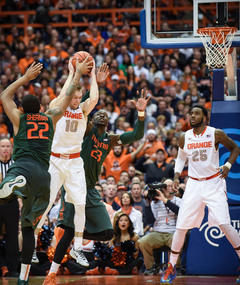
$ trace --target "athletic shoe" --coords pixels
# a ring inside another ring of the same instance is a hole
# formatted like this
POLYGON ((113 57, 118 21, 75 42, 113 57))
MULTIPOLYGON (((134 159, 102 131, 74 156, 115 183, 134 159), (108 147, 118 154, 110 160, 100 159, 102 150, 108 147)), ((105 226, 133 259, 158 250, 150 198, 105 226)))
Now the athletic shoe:
POLYGON ((155 268, 151 267, 153 268, 147 269, 144 271, 144 275, 148 275, 148 276, 152 275, 156 275, 156 271, 155 268))
POLYGON ((34 250, 31 262, 32 263, 38 264, 39 262, 39 260, 37 256, 36 249, 34 249, 34 250))
MULTIPOLYGON (((6 182, 0 190, 0 198, 6 198, 10 196, 13 193, 17 195, 18 195, 18 190, 17 193, 14 193, 14 188, 16 188, 23 187, 26 183, 26 178, 24 176, 20 175, 11 181, 6 182)), ((20 191, 19 193, 21 194, 20 191)))
POLYGON ((236 281, 236 284, 240 284, 240 275, 239 275, 236 281))
POLYGON ((45 279, 43 284, 41 285, 57 285, 56 280, 56 273, 49 273, 51 274, 47 275, 45 279))
POLYGON ((80 248, 78 249, 74 249, 74 248, 73 246, 70 252, 70 256, 78 262, 76 263, 78 263, 83 266, 86 267, 90 266, 89 265, 88 261, 85 256, 83 252, 80 248))
POLYGON ((27 281, 23 280, 22 281, 19 277, 18 280, 17 285, 28 285, 28 279, 27 281))
POLYGON ((177 275, 175 265, 174 268, 170 262, 169 261, 167 269, 164 273, 161 279, 160 284, 172 284, 172 282, 176 277, 177 275))

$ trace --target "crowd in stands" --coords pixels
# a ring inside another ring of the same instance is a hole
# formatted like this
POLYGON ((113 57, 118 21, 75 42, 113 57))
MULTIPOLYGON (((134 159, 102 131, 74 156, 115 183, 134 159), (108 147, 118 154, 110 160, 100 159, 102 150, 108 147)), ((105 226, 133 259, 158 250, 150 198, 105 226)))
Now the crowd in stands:
MULTIPOLYGON (((20 109, 23 97, 28 94, 33 94, 40 99, 43 113, 47 110, 51 101, 58 96, 68 75, 68 60, 76 52, 82 50, 89 52, 95 60, 97 68, 105 61, 109 67, 109 75, 105 83, 99 85, 99 101, 91 115, 99 109, 105 109, 109 116, 108 132, 119 134, 132 130, 137 118, 137 113, 130 101, 138 96, 138 90, 147 89, 150 97, 145 116, 145 135, 143 141, 130 144, 126 147, 116 146, 107 157, 97 186, 108 208, 112 222, 121 230, 113 241, 113 245, 119 246, 127 239, 121 240, 121 234, 126 232, 119 225, 120 218, 125 217, 123 213, 130 217, 130 221, 125 221, 132 230, 126 238, 136 244, 139 237, 153 231, 154 218, 149 201, 143 197, 146 184, 173 178, 174 163, 177 156, 178 144, 178 138, 181 132, 190 130, 189 117, 189 109, 197 104, 205 106, 211 112, 212 81, 205 64, 205 52, 204 48, 188 49, 182 49, 150 50, 141 48, 139 27, 130 26, 130 19, 125 18, 123 26, 113 26, 110 20, 106 26, 97 26, 94 21, 102 21, 90 15, 75 15, 74 21, 88 22, 88 28, 54 28, 50 23, 67 21, 64 14, 51 18, 47 15, 50 9, 83 9, 125 7, 143 7, 143 1, 83 1, 59 0, 30 1, 3 1, 2 10, 37 10, 36 18, 31 20, 45 24, 44 28, 35 29, 29 24, 26 35, 15 24, 9 29, 0 28, 0 93, 11 83, 25 73, 27 67, 34 61, 43 63, 43 71, 37 79, 19 88, 14 97, 15 102, 20 109)), ((0 103, 0 137, 13 137, 13 128, 0 103)), ((47 221, 42 233, 46 233, 49 229, 53 230, 56 224, 59 207, 59 196, 49 216, 51 220, 47 221)), ((48 239, 52 240, 52 234, 48 233, 39 239, 39 252, 43 250, 47 251, 51 243, 48 239)), ((81 83, 83 90, 87 91, 90 86, 90 79, 89 75, 83 75, 81 83)), ((187 175, 186 167, 181 176, 181 190, 184 191, 187 175)), ((9 23, 22 23, 21 17, 8 16, 9 23)), ((40 269, 33 268, 36 274, 47 268, 46 261, 41 260, 45 267, 40 269)), ((135 270, 140 268, 142 261, 138 260, 134 265, 135 270)), ((74 270, 70 262, 71 271, 84 273, 78 268, 74 270)), ((49 251, 49 256, 53 256, 53 252, 49 251)), ((136 256, 132 250, 131 256, 136 256)), ((99 265, 94 264, 93 269, 99 265)))

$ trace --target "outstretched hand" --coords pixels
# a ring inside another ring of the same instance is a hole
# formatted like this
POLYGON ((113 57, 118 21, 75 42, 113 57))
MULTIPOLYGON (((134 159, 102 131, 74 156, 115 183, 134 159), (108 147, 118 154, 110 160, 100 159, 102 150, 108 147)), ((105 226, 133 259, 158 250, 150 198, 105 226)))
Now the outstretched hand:
POLYGON ((42 63, 39 63, 35 64, 36 62, 34 61, 27 70, 24 76, 25 76, 25 78, 29 81, 34 79, 40 74, 43 67, 42 63))
MULTIPOLYGON (((150 95, 147 99, 148 90, 145 91, 145 93, 143 88, 141 91, 140 97, 137 101, 133 100, 130 101, 135 105, 135 106, 138 111, 145 111, 147 104, 150 99, 150 95)), ((137 95, 139 95, 139 91, 137 91, 137 95)))
POLYGON ((107 64, 108 63, 103 63, 99 68, 96 76, 97 82, 97 83, 101 83, 100 84, 104 82, 107 78, 109 74, 109 68, 107 64))

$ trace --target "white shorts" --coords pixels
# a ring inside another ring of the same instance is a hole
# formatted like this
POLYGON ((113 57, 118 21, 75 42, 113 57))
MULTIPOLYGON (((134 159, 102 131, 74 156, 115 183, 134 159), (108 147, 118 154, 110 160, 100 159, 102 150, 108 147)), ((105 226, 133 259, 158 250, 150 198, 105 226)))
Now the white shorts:
POLYGON ((230 223, 230 218, 228 205, 227 201, 226 184, 225 180, 218 177, 212 179, 203 181, 197 181, 189 178, 186 185, 186 189, 184 194, 182 200, 178 215, 176 229, 190 229, 195 227, 199 228, 201 224, 204 217, 205 211, 205 206, 209 207, 208 208, 208 222, 209 226, 217 226, 230 223))
POLYGON ((86 183, 85 176, 84 165, 83 161, 81 157, 72 159, 63 159, 51 156, 50 160, 50 164, 49 171, 51 175, 51 179, 50 190, 51 188, 50 197, 50 201, 55 201, 57 193, 62 186, 64 186, 66 193, 65 197, 65 201, 76 205, 85 205, 86 201, 86 183))

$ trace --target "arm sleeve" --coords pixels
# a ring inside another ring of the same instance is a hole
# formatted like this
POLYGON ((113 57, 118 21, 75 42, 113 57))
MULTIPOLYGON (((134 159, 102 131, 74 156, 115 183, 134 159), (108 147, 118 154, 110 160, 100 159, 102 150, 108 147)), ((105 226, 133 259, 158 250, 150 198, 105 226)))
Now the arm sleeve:
POLYGON ((138 141, 139 140, 143 137, 144 133, 144 121, 142 121, 138 120, 133 130, 134 131, 127 132, 121 135, 120 134, 120 139, 123 144, 128 144, 134 141, 138 141))
POLYGON ((173 212, 177 215, 178 215, 179 207, 179 206, 168 200, 166 204, 164 205, 167 207, 173 212))
POLYGON ((175 173, 177 172, 181 174, 182 171, 184 167, 187 156, 187 154, 179 147, 178 151, 178 155, 175 163, 175 173))

